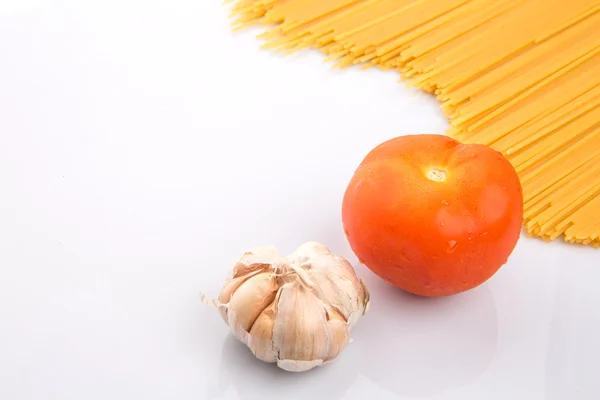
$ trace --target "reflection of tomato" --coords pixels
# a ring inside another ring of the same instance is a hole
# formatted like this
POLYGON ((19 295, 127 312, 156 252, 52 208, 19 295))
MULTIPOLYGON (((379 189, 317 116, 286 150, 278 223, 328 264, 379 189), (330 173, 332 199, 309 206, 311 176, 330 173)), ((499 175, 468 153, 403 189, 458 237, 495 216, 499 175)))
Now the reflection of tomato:
MULTIPOLYGON (((377 311, 367 315, 368 323, 358 326, 353 335, 356 343, 369 343, 359 347, 360 373, 383 389, 393 392, 401 399, 419 399, 446 398, 442 393, 452 390, 458 392, 460 388, 479 379, 493 361, 498 347, 498 315, 491 289, 483 286, 462 296, 424 299, 411 296, 390 287, 376 277, 365 276, 366 285, 377 295, 372 298, 372 309, 377 311)), ((485 399, 485 395, 478 398, 485 399)))
POLYGON ((465 145, 443 135, 413 135, 395 138, 379 145, 368 154, 356 171, 345 193, 342 210, 343 222, 350 245, 363 264, 382 278, 411 293, 426 296, 440 296, 454 294, 476 287, 491 277, 506 261, 518 241, 523 217, 523 200, 520 182, 513 167, 500 153, 484 145, 465 145))

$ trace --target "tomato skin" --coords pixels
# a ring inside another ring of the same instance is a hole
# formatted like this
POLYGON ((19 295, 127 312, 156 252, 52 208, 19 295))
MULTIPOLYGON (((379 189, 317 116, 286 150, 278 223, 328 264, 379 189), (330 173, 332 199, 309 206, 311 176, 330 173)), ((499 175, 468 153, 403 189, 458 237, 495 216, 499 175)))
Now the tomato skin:
POLYGON ((446 296, 469 290, 488 280, 505 263, 515 247, 520 235, 523 219, 523 197, 520 181, 510 162, 500 153, 485 145, 466 145, 444 135, 409 135, 395 138, 380 144, 367 154, 351 179, 345 193, 342 206, 342 218, 347 238, 352 249, 362 263, 383 279, 408 292, 423 296, 446 296))

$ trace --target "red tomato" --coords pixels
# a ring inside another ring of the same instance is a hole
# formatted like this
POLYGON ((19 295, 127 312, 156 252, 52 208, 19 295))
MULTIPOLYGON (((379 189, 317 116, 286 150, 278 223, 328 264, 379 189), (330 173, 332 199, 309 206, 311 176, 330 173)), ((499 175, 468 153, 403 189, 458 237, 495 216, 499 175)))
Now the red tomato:
POLYGON ((485 145, 466 145, 444 135, 410 135, 396 138, 380 144, 368 154, 357 169, 348 186, 343 200, 342 215, 345 231, 352 249, 362 263, 383 279, 410 293, 425 296, 446 296, 469 290, 488 280, 507 260, 519 239, 523 218, 523 197, 520 181, 513 167, 502 154, 485 145))

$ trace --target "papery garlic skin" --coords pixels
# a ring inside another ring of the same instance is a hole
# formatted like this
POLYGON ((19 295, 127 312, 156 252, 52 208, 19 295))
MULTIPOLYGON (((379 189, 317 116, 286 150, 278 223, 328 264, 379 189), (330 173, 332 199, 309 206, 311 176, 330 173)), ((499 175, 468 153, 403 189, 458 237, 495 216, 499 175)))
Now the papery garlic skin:
POLYGON ((364 283, 356 275, 348 260, 333 254, 324 245, 314 242, 306 242, 287 257, 280 257, 275 247, 258 247, 244 254, 233 267, 230 277, 222 289, 218 299, 218 306, 222 317, 238 340, 246 344, 257 358, 267 363, 276 363, 283 370, 301 372, 332 361, 346 348, 350 340, 350 331, 369 308, 370 294, 364 283))

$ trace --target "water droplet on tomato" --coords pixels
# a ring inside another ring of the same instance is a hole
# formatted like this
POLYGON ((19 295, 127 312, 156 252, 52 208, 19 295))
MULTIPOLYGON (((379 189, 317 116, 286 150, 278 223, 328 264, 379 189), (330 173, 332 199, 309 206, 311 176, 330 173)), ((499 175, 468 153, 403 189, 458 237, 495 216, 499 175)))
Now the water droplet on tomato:
POLYGON ((447 248, 448 253, 453 253, 456 248, 458 244, 457 242, 458 241, 452 240, 448 242, 448 250, 447 248))
POLYGON ((468 237, 468 241, 472 241, 473 238, 470 236, 468 237))
POLYGON ((442 204, 447 206, 448 204, 449 206, 449 202, 446 200, 442 200, 442 204))
POLYGON ((445 226, 444 222, 440 222, 440 226, 443 227, 445 226))

